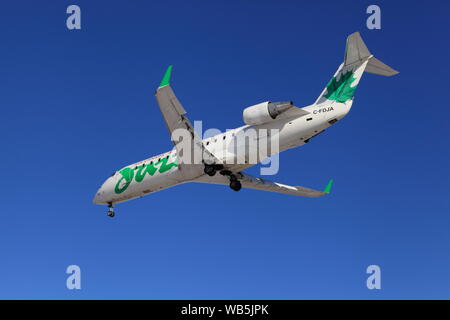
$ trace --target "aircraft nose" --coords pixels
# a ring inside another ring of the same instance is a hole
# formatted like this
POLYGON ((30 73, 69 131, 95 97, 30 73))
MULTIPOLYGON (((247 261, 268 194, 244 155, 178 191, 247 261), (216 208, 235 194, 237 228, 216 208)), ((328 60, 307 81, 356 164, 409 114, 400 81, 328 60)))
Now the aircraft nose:
POLYGON ((104 195, 104 190, 101 190, 104 188, 99 188, 94 197, 93 202, 95 204, 100 204, 104 203, 104 199, 103 201, 104 195))
POLYGON ((93 203, 98 204, 107 204, 111 202, 113 202, 113 193, 112 195, 113 187, 113 177, 109 177, 97 191, 94 197, 93 202, 93 203))
POLYGON ((108 203, 108 192, 106 184, 106 181, 97 191, 94 197, 93 202, 93 203, 98 204, 104 204, 108 203))

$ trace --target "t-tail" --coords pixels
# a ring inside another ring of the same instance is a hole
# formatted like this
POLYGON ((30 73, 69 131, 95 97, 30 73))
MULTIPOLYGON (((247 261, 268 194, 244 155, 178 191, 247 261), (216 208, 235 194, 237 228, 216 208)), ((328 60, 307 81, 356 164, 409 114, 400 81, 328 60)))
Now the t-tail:
POLYGON ((348 36, 346 46, 344 61, 340 66, 319 97, 314 104, 331 103, 342 103, 351 106, 356 88, 364 72, 387 76, 391 76, 399 73, 373 56, 360 36, 359 31, 348 36))

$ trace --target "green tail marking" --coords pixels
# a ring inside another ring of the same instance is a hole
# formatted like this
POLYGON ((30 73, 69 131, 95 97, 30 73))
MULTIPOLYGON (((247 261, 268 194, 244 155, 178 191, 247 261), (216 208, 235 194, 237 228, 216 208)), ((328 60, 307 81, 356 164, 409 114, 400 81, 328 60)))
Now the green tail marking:
POLYGON ((170 65, 167 69, 161 82, 159 87, 163 87, 164 86, 169 85, 170 81, 170 79, 172 68, 174 66, 170 65))
POLYGON ((323 193, 328 193, 326 194, 330 193, 331 188, 334 181, 333 179, 330 179, 327 184, 324 190, 323 189, 323 193))
POLYGON ((329 100, 334 100, 338 102, 343 103, 353 98, 356 87, 357 86, 351 87, 351 83, 356 80, 353 76, 353 70, 349 70, 345 73, 341 73, 339 80, 336 80, 336 77, 333 77, 327 85, 327 92, 324 96, 329 100))

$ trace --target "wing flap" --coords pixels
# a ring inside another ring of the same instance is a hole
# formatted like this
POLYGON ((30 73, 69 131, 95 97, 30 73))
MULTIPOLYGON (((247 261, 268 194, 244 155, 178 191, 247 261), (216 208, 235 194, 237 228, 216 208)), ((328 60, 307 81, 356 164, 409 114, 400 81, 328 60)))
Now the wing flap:
MULTIPOLYGON (((319 197, 328 194, 330 191, 333 180, 329 181, 324 191, 320 191, 300 186, 293 186, 271 181, 263 178, 257 177, 252 176, 241 172, 235 174, 238 179, 241 183, 243 188, 247 188, 252 189, 293 195, 309 197, 319 197)), ((208 183, 215 184, 220 184, 225 185, 229 184, 229 178, 220 174, 216 174, 216 175, 212 177, 204 175, 192 181, 195 182, 208 183)))
POLYGON ((240 179, 242 187, 247 188, 273 192, 295 195, 299 196, 312 197, 319 197, 324 195, 327 193, 320 191, 300 186, 293 186, 271 181, 261 178, 252 176, 247 174, 241 173, 242 178, 240 179))

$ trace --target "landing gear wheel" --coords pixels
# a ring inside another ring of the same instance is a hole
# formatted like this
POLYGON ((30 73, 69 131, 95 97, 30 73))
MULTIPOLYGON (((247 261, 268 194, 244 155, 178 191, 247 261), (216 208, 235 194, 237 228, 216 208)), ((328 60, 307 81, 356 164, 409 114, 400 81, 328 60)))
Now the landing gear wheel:
POLYGON ((209 165, 205 165, 204 172, 209 176, 214 176, 216 174, 216 170, 213 166, 209 165))
POLYGON ((230 181, 230 188, 235 191, 239 191, 242 187, 242 186, 239 180, 236 180, 234 179, 230 181))
POLYGON ((113 209, 113 204, 111 203, 109 203, 108 206, 109 209, 107 213, 107 216, 111 217, 111 218, 115 216, 114 207, 113 209))

